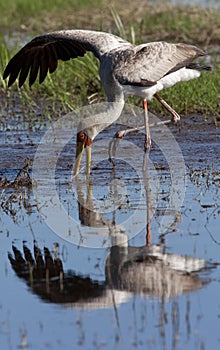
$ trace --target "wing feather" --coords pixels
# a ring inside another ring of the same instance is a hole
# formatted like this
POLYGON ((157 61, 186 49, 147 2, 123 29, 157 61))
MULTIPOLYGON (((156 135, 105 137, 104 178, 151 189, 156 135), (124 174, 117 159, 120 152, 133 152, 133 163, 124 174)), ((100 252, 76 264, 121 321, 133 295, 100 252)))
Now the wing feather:
POLYGON ((45 50, 43 50, 42 55, 40 57, 40 66, 39 83, 41 84, 45 79, 48 71, 48 67, 49 61, 45 50))
POLYGON ((29 56, 25 59, 23 65, 22 63, 19 77, 19 87, 21 87, 24 83, 28 75, 30 68, 32 64, 32 57, 31 55, 29 56))
POLYGON ((115 76, 121 84, 128 85, 126 84, 135 85, 142 85, 142 87, 146 81, 146 87, 161 79, 165 75, 175 71, 191 63, 196 57, 206 55, 203 51, 194 46, 183 44, 172 44, 164 42, 154 42, 151 43, 140 45, 130 49, 126 59, 117 59, 114 66, 115 76))
POLYGON ((108 33, 83 30, 68 30, 49 33, 35 38, 23 47, 9 62, 4 72, 3 77, 5 80, 9 76, 8 86, 12 85, 18 76, 19 78, 19 86, 22 87, 29 73, 29 84, 32 85, 36 79, 39 71, 39 79, 40 83, 44 81, 48 71, 52 74, 56 69, 58 64, 58 60, 66 61, 79 56, 83 56, 88 51, 92 51, 96 57, 100 59, 101 55, 122 45, 131 45, 131 44, 118 37, 108 33))
POLYGON ((36 53, 33 60, 30 71, 29 78, 29 86, 33 86, 32 85, 35 81, 37 77, 39 68, 39 64, 38 53, 36 53))

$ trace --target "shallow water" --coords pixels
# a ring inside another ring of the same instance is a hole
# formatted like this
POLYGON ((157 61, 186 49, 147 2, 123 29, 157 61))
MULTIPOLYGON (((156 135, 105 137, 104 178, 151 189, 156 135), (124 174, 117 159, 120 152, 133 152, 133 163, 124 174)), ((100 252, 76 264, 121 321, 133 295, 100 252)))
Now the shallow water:
MULTIPOLYGON (((55 175, 55 182, 60 204, 68 214, 71 223, 67 232, 64 220, 59 227, 60 218, 52 217, 58 226, 55 233, 48 225, 45 208, 49 208, 56 213, 57 208, 50 199, 50 192, 45 192, 43 197, 36 199, 28 186, 2 186, 1 199, 1 225, 0 268, 1 290, 0 338, 2 349, 30 348, 35 349, 134 349, 219 349, 220 304, 219 299, 220 280, 219 199, 220 170, 219 165, 219 127, 213 120, 203 121, 201 117, 195 118, 184 117, 180 125, 169 127, 183 155, 185 167, 184 178, 175 177, 170 168, 170 162, 154 141, 147 165, 147 172, 142 173, 143 152, 137 153, 137 149, 144 143, 143 134, 131 134, 119 143, 114 171, 108 160, 106 149, 110 136, 116 132, 118 126, 113 126, 98 136, 94 149, 91 185, 86 187, 83 172, 77 182, 71 179, 75 139, 71 140, 58 157, 55 175), (178 208, 171 201, 180 197, 178 208), (150 236, 146 228, 147 221, 150 225, 150 236)), ((0 166, 2 178, 14 181, 27 156, 33 159, 44 131, 20 125, 19 131, 13 125, 0 133, 1 158, 0 166)), ((163 146, 170 148, 170 139, 165 140, 163 146)), ((48 145, 47 151, 48 161, 52 151, 48 145)), ((173 150, 173 158, 177 150, 173 150)))
POLYGON ((219 1, 217 0, 171 0, 170 2, 173 4, 190 5, 200 5, 206 7, 214 8, 219 9, 220 7, 219 1))

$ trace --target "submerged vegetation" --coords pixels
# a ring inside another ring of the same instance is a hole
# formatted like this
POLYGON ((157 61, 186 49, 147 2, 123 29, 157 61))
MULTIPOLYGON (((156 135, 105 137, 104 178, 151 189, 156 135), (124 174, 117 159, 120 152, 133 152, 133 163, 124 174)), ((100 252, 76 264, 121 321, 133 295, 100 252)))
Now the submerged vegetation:
MULTIPOLYGON (((164 40, 172 42, 184 42, 197 45, 209 52, 210 56, 205 57, 205 64, 210 64, 213 68, 212 72, 203 72, 200 78, 186 83, 182 83, 164 91, 160 94, 181 114, 196 113, 219 116, 220 104, 220 71, 219 67, 220 27, 220 11, 195 7, 172 6, 168 4, 146 5, 145 1, 134 2, 129 0, 129 4, 123 0, 119 3, 114 2, 108 3, 104 1, 98 0, 92 2, 87 0, 82 1, 72 0, 65 1, 55 0, 46 2, 25 0, 11 0, 0 3, 0 98, 2 111, 13 113, 13 107, 17 108, 18 102, 21 109, 34 114, 37 110, 46 115, 55 116, 81 105, 105 100, 104 94, 100 86, 97 60, 89 53, 85 57, 67 62, 59 62, 59 68, 40 85, 36 82, 30 90, 27 82, 21 90, 16 84, 7 90, 7 82, 3 80, 2 75, 9 58, 22 46, 34 36, 45 32, 67 28, 82 28, 108 31, 121 36, 137 44, 157 40, 164 40)), ((158 113, 166 113, 154 99, 151 104, 151 111, 158 113)))

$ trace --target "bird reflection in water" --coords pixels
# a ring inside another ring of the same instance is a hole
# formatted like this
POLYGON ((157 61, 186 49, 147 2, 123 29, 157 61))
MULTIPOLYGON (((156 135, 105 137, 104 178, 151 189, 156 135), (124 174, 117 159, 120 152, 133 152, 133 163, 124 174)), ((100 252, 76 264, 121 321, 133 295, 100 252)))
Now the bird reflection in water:
POLYGON ((89 270, 87 276, 77 273, 74 266, 71 270, 65 271, 62 260, 58 253, 58 245, 51 251, 45 247, 43 253, 35 241, 33 252, 24 244, 22 253, 17 247, 12 246, 13 253, 8 254, 11 265, 18 277, 24 280, 34 293, 46 301, 57 303, 70 307, 95 308, 110 308, 125 302, 134 295, 138 295, 146 297, 170 298, 197 290, 209 282, 208 274, 215 265, 194 257, 167 253, 165 244, 150 244, 150 226, 152 215, 152 205, 149 184, 149 175, 147 169, 148 153, 144 156, 143 171, 145 180, 147 216, 146 231, 146 245, 140 247, 130 246, 127 235, 122 225, 117 225, 113 212, 112 221, 105 218, 103 214, 96 211, 93 201, 91 182, 88 183, 87 194, 84 193, 80 179, 77 180, 78 213, 81 224, 90 227, 100 227, 109 235, 111 242, 108 255, 103 269, 104 277, 102 282, 97 281, 90 277, 89 270))
POLYGON ((112 307, 126 301, 133 295, 139 295, 147 297, 170 298, 197 290, 209 282, 207 275, 207 271, 211 271, 214 266, 204 260, 191 257, 164 253, 159 245, 153 245, 150 247, 131 247, 127 245, 113 245, 111 248, 105 264, 105 281, 101 282, 94 280, 88 276, 83 276, 73 270, 64 271, 62 260, 55 253, 51 253, 48 248, 44 248, 44 252, 41 251, 35 241, 33 254, 26 245, 23 245, 23 252, 13 245, 13 253, 8 254, 11 265, 17 276, 25 281, 33 293, 37 295, 45 301, 62 304, 73 307, 96 308, 112 307), (201 274, 206 270, 206 278, 201 274))

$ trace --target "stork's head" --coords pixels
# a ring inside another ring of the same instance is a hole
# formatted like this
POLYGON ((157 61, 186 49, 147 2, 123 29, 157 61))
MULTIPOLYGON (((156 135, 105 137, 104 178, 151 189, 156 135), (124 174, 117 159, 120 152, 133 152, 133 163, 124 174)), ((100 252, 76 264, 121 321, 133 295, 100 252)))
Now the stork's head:
POLYGON ((76 154, 76 161, 75 166, 74 175, 77 176, 79 172, 79 169, 83 153, 83 152, 86 147, 87 151, 87 175, 91 174, 90 173, 91 156, 92 138, 89 137, 86 132, 81 130, 77 134, 76 154))

